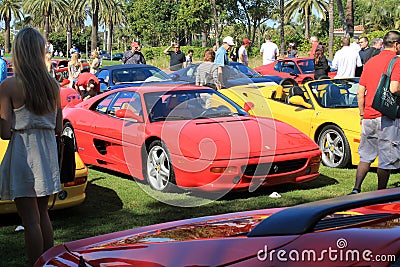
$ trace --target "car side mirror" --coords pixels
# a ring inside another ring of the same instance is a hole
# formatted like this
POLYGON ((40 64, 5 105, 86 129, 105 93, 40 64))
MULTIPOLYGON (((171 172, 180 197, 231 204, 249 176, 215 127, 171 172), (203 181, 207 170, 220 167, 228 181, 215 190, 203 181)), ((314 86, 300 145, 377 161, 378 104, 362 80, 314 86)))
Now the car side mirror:
POLYGON ((312 105, 311 104, 306 102, 303 98, 302 96, 296 95, 289 98, 289 103, 294 105, 306 107, 304 108, 312 108, 312 105))
POLYGON ((248 112, 252 109, 253 109, 255 105, 254 104, 253 102, 245 102, 244 105, 244 109, 247 113, 248 112))
POLYGON ((129 109, 120 109, 116 111, 116 117, 121 118, 133 119, 139 122, 143 122, 142 116, 138 115, 131 110, 129 109))
POLYGON ((99 82, 102 83, 107 84, 107 82, 103 79, 105 78, 98 78, 99 82))

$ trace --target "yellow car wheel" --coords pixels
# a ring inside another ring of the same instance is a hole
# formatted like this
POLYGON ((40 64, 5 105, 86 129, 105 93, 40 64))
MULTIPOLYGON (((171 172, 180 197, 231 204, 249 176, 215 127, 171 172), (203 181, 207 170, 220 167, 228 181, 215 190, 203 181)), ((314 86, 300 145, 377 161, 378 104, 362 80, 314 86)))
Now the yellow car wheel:
POLYGON ((329 125, 324 127, 318 136, 317 143, 322 151, 322 160, 323 164, 329 167, 336 168, 340 168, 345 167, 350 164, 351 160, 351 154, 350 147, 348 141, 343 132, 340 128, 335 125, 329 125))

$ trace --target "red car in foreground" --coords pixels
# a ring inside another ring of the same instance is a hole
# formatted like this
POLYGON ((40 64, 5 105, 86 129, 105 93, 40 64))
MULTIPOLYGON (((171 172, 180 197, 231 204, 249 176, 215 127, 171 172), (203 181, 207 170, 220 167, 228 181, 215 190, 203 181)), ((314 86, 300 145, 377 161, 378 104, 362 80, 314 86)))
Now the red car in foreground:
POLYGON ((314 179, 319 175, 319 167, 321 159, 321 152, 316 144, 308 137, 290 125, 272 119, 252 117, 236 104, 215 90, 198 86, 165 84, 123 88, 109 91, 84 101, 74 107, 67 106, 63 109, 64 125, 74 132, 79 153, 85 163, 124 173, 148 182, 153 189, 160 191, 174 191, 176 187, 218 191, 253 188, 277 184, 302 182, 314 179))
MULTIPOLYGON (((267 65, 263 65, 253 69, 255 70, 263 75, 273 75, 278 76, 284 78, 291 78, 295 80, 298 84, 303 84, 309 81, 314 80, 314 63, 313 58, 284 58, 267 65)), ((328 76, 332 78, 336 75, 336 72, 329 72, 328 76)))
POLYGON ((400 189, 394 188, 302 204, 294 207, 257 210, 184 220, 143 227, 75 241, 56 246, 42 255, 35 266, 137 266, 143 267, 186 266, 225 266, 244 267, 285 266, 369 266, 373 267, 386 266, 399 266, 400 262, 400 189))

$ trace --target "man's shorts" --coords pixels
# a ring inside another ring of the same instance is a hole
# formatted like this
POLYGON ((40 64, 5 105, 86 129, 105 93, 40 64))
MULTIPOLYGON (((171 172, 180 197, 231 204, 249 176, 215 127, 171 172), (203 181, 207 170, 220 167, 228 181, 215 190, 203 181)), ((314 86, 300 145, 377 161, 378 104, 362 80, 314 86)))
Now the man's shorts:
POLYGON ((385 169, 396 169, 400 168, 400 119, 392 120, 385 116, 373 119, 364 119, 362 122, 362 130, 360 144, 358 150, 361 162, 372 163, 378 155, 379 160, 378 163, 378 168, 385 169))

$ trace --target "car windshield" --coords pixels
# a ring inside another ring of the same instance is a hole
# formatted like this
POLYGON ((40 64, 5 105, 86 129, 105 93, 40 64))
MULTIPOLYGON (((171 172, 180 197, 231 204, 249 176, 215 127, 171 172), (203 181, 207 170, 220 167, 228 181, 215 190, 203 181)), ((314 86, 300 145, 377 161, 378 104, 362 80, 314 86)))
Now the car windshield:
POLYGON ((112 72, 112 77, 114 85, 115 84, 130 83, 143 83, 150 82, 167 81, 171 80, 169 76, 165 73, 159 69, 155 67, 141 67, 139 68, 125 68, 117 69, 112 72))
POLYGON ((248 77, 252 78, 256 77, 260 77, 261 75, 259 73, 245 65, 241 64, 230 64, 231 67, 236 69, 247 76, 248 77))
POLYGON ((358 107, 357 93, 359 82, 359 78, 353 78, 351 79, 343 79, 325 80, 313 81, 308 84, 312 91, 314 98, 316 99, 320 106, 327 108, 353 108, 358 107))
POLYGON ((185 120, 209 118, 230 117, 247 115, 247 113, 234 103, 216 91, 214 90, 205 89, 203 90, 182 90, 176 91, 154 92, 145 93, 144 96, 146 108, 149 115, 149 120, 152 122, 170 120, 185 120))
POLYGON ((313 59, 306 59, 304 60, 299 60, 298 59, 297 64, 301 70, 302 73, 305 74, 309 74, 314 73, 314 64, 313 59))

